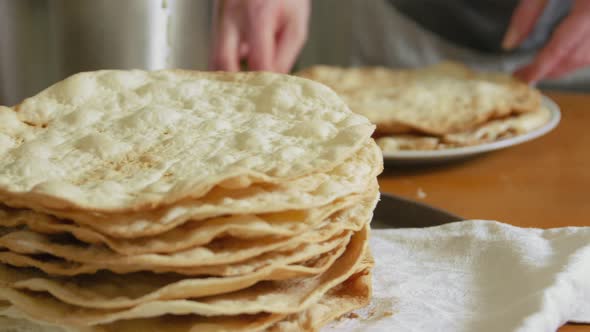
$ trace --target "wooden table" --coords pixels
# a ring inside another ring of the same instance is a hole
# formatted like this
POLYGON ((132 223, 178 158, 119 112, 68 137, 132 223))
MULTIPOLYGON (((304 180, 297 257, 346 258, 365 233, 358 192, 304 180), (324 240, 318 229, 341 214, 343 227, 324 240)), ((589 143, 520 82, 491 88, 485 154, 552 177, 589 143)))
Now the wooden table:
MULTIPOLYGON (((430 204, 469 219, 492 219, 523 227, 547 228, 565 226, 590 226, 590 95, 555 93, 546 92, 548 96, 558 103, 562 111, 562 120, 558 127, 546 136, 527 143, 460 162, 437 166, 405 168, 387 168, 380 177, 381 190, 430 204)), ((590 332, 590 325, 569 325, 562 328, 560 332, 590 332)))

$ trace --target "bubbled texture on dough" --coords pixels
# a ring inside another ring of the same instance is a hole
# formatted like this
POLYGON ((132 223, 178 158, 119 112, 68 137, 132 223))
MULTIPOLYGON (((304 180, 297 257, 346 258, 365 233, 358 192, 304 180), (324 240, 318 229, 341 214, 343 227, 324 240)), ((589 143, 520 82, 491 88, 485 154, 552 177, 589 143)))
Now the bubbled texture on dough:
POLYGON ((196 197, 202 196, 215 185, 246 186, 252 181, 279 182, 330 169, 353 154, 372 133, 373 128, 365 118, 351 113, 338 96, 325 86, 304 79, 271 73, 244 73, 238 74, 167 71, 152 72, 136 71, 99 71, 78 74, 56 84, 13 108, 0 107, 0 192, 7 197, 16 196, 49 207, 112 211, 143 209, 174 202, 187 196, 196 197))

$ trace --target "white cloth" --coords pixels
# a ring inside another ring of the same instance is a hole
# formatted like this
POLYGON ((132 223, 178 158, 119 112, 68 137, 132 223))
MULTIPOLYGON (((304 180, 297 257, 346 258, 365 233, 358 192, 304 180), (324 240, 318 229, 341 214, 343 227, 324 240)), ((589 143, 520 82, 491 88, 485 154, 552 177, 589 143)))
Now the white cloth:
POLYGON ((492 221, 477 220, 453 223, 432 228, 376 230, 372 231, 371 248, 376 260, 373 283, 373 297, 371 305, 359 311, 358 318, 343 318, 329 326, 325 331, 498 331, 553 331, 567 322, 590 323, 590 227, 572 227, 543 230, 520 228, 492 221))

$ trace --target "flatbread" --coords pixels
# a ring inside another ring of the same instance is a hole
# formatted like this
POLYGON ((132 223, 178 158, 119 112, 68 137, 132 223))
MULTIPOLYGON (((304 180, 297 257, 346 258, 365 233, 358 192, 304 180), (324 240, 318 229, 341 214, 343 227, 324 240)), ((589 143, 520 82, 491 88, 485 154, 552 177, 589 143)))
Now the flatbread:
POLYGON ((152 318, 127 320, 91 327, 68 328, 50 327, 39 322, 33 322, 14 309, 7 313, 19 318, 4 318, 0 315, 0 326, 12 328, 11 332, 63 332, 67 331, 86 332, 133 332, 137 331, 154 332, 203 332, 212 331, 216 332, 275 331, 287 332, 292 331, 316 331, 328 322, 346 313, 364 306, 368 304, 371 294, 371 279, 370 270, 364 270, 355 274, 343 283, 333 288, 307 310, 301 313, 292 315, 272 314, 243 315, 239 316, 201 317, 192 315, 182 316, 164 316, 152 318))
POLYGON ((373 210, 379 198, 378 192, 355 206, 337 212, 318 227, 294 237, 282 238, 269 238, 250 240, 239 240, 231 238, 226 238, 218 240, 206 245, 168 254, 154 254, 122 255, 102 246, 96 245, 91 245, 54 235, 36 233, 29 230, 17 230, 0 236, 0 246, 17 253, 32 255, 39 254, 47 254, 74 262, 88 263, 109 269, 115 267, 133 267, 148 270, 158 267, 181 268, 227 264, 239 262, 271 251, 294 247, 302 243, 323 242, 345 231, 358 231, 371 220, 373 210))
MULTIPOLYGON (((311 243, 303 243, 295 247, 272 251, 237 263, 207 266, 189 267, 184 268, 163 266, 153 266, 148 270, 157 273, 174 273, 195 276, 237 276, 249 274, 272 265, 302 264, 307 266, 309 261, 314 261, 318 255, 322 255, 347 242, 353 232, 345 231, 323 242, 311 243)), ((54 275, 71 276, 86 274, 92 274, 105 269, 105 266, 89 263, 81 263, 68 261, 61 258, 45 255, 32 255, 20 254, 8 251, 0 251, 0 262, 17 267, 33 267, 39 269, 48 274, 54 275)), ((146 270, 144 266, 130 265, 132 266, 109 266, 108 270, 118 273, 123 274, 146 270)), ((298 273, 303 274, 312 274, 316 273, 315 269, 304 267, 297 267, 298 273)), ((296 267, 291 265, 291 269, 296 267)))
POLYGON ((415 134, 395 135, 377 138, 377 143, 384 153, 388 153, 406 150, 410 151, 413 150, 438 150, 469 146, 491 142, 520 135, 536 129, 546 124, 551 119, 551 112, 547 109, 542 107, 535 111, 512 115, 504 118, 491 120, 473 129, 467 131, 449 134, 444 135, 440 137, 430 136, 423 136, 415 134))
MULTIPOLYGON (((72 219, 78 223, 86 225, 103 234, 114 237, 127 238, 155 235, 168 231, 190 220, 200 220, 225 215, 282 212, 286 210, 308 209, 329 204, 338 199, 354 193, 363 193, 375 183, 375 178, 383 169, 382 152, 371 138, 363 146, 355 155, 328 173, 318 173, 308 177, 303 177, 285 185, 254 185, 240 189, 231 189, 215 188, 205 196, 198 199, 186 200, 158 210, 118 214, 85 213, 72 210, 63 210, 41 209, 39 212, 56 215, 61 218, 72 219)), ((4 204, 16 207, 23 207, 13 201, 3 200, 4 204)))
POLYGON ((25 206, 38 205, 46 208, 109 212, 138 211, 171 204, 183 199, 201 197, 217 185, 228 188, 244 188, 255 182, 280 183, 315 173, 328 171, 353 155, 369 138, 375 128, 364 117, 351 113, 345 103, 331 90, 320 84, 292 76, 262 72, 240 73, 173 71, 167 70, 153 72, 108 70, 76 74, 52 86, 12 108, 0 106, 0 195, 3 200, 12 199, 25 206))
POLYGON ((118 320, 155 317, 168 314, 181 315, 193 314, 207 316, 251 314, 256 314, 261 312, 287 314, 301 312, 320 300, 329 290, 342 283, 357 272, 365 270, 371 266, 367 251, 368 226, 363 231, 355 233, 345 252, 326 272, 315 277, 291 280, 259 283, 252 287, 237 292, 190 300, 153 301, 127 309, 115 310, 88 309, 68 305, 45 293, 18 291, 6 288, 0 288, 0 298, 9 302, 17 309, 27 315, 36 319, 63 324, 84 326, 110 323, 118 320))
POLYGON ((378 145, 384 153, 409 150, 435 150, 439 148, 440 144, 440 139, 437 137, 403 134, 405 135, 395 135, 378 138, 376 141, 378 145))
POLYGON ((271 265, 248 274, 230 277, 187 278, 186 276, 175 274, 157 274, 150 272, 142 272, 122 275, 104 271, 95 274, 75 277, 53 277, 34 269, 17 268, 0 265, 0 287, 49 293, 64 302, 82 307, 104 309, 116 309, 130 307, 151 301, 181 299, 202 297, 228 293, 249 287, 261 281, 294 279, 324 273, 343 253, 348 243, 347 240, 333 250, 322 255, 308 265, 300 264, 291 264, 271 265))
POLYGON ((506 116, 513 113, 532 112, 540 107, 540 92, 506 75, 487 73, 476 73, 461 65, 447 62, 425 68, 409 70, 395 70, 377 67, 371 68, 342 68, 326 66, 312 67, 296 74, 325 84, 333 88, 347 103, 353 111, 363 115, 377 125, 377 131, 382 135, 415 131, 436 135, 441 135, 468 130, 491 119, 506 116))
POLYGON ((492 120, 470 131, 444 135, 442 139, 445 143, 457 146, 467 146, 485 143, 519 135, 532 131, 546 124, 551 119, 551 112, 547 109, 541 106, 537 111, 514 115, 501 119, 492 120))
MULTIPOLYGON (((205 245, 217 238, 227 236, 238 239, 252 239, 271 236, 288 237, 297 235, 312 228, 335 212, 359 203, 368 193, 353 194, 323 206, 306 210, 296 210, 256 215, 232 215, 196 221, 189 221, 184 224, 163 233, 153 236, 127 239, 111 237, 100 233, 91 228, 44 214, 25 209, 0 208, 0 226, 6 228, 14 228, 25 226, 35 232, 47 234, 69 233, 82 242, 93 244, 104 244, 117 253, 132 255, 151 253, 169 253, 184 250, 192 247, 205 245)), ((370 199, 374 198, 379 189, 374 184, 369 191, 370 199)))
POLYGON ((53 326, 46 324, 38 323, 30 321, 23 317, 19 318, 14 317, 12 318, 5 316, 0 315, 0 332, 68 332, 68 330, 57 326, 53 326))
POLYGON ((0 322, 9 328, 16 329, 5 332, 130 332, 142 331, 149 332, 245 332, 252 332, 267 331, 278 321, 285 319, 286 315, 280 314, 266 314, 231 316, 205 317, 194 315, 175 316, 169 315, 145 319, 138 319, 118 321, 113 323, 96 326, 66 326, 56 323, 43 321, 29 317, 16 309, 12 307, 0 313, 0 322))
POLYGON ((330 322, 347 313, 365 306, 369 303, 372 291, 371 284, 371 270, 365 269, 354 275, 342 284, 337 286, 332 290, 314 306, 302 313, 288 316, 284 319, 274 324, 269 330, 273 332, 282 332, 317 331, 322 327, 330 322))

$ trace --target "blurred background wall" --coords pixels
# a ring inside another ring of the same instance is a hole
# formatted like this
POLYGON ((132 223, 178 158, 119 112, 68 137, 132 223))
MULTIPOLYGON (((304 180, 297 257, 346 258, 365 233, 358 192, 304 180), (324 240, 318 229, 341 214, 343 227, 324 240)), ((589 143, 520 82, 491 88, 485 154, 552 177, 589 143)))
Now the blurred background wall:
POLYGON ((180 68, 207 69, 207 63, 212 1, 190 0, 0 0, 0 103, 11 105, 76 72, 101 69, 147 69, 180 68))

